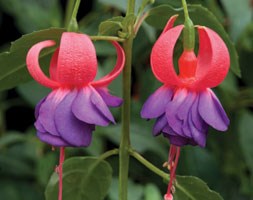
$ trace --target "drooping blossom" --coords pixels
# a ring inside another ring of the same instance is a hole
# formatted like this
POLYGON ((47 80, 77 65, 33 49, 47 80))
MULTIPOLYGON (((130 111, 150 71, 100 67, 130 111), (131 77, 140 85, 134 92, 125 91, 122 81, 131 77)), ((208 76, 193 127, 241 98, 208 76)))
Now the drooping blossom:
POLYGON ((193 49, 184 48, 183 52, 178 61, 179 74, 175 73, 173 56, 174 54, 174 48, 183 29, 184 25, 173 26, 177 16, 173 16, 169 20, 162 33, 154 45, 151 54, 151 66, 155 77, 164 84, 150 96, 145 103, 141 111, 141 117, 148 119, 156 119, 153 129, 153 135, 156 136, 162 133, 171 142, 168 160, 164 165, 170 170, 170 180, 168 184, 167 192, 164 196, 164 200, 173 200, 173 185, 176 175, 176 170, 180 154, 180 147, 188 144, 203 147, 206 145, 207 134, 209 126, 221 131, 227 130, 229 124, 229 120, 221 104, 211 88, 215 87, 223 81, 229 69, 230 63, 229 53, 227 47, 217 33, 207 27, 201 26, 197 26, 199 38, 199 48, 197 58, 193 49))
POLYGON ((143 106, 141 113, 142 117, 148 119, 156 119, 153 129, 153 135, 156 136, 162 133, 165 137, 169 139, 171 144, 180 147, 188 144, 193 145, 198 145, 203 148, 206 144, 208 128, 210 126, 220 131, 228 130, 229 120, 220 102, 214 93, 210 88, 216 87, 223 81, 229 69, 230 63, 230 59, 228 49, 223 41, 215 31, 203 26, 197 26, 199 38, 199 48, 197 58, 193 50, 184 50, 178 62, 179 70, 179 75, 175 71, 173 62, 174 48, 184 27, 183 25, 173 26, 176 16, 172 16, 169 20, 162 33, 154 45, 151 54, 151 66, 155 77, 164 84, 154 92, 147 100, 143 106))
POLYGON ((41 69, 39 63, 39 56, 41 49, 54 46, 55 42, 51 40, 43 41, 36 44, 30 49, 27 55, 27 68, 33 78, 43 86, 51 88, 52 92, 37 104, 35 112, 36 120, 35 125, 38 137, 43 141, 53 146, 57 146, 64 147, 69 146, 76 147, 89 145, 92 138, 92 133, 96 125, 103 126, 107 126, 110 122, 115 123, 114 119, 108 107, 115 107, 121 105, 123 99, 110 95, 107 86, 116 78, 123 69, 125 58, 124 52, 120 45, 116 42, 112 42, 117 51, 117 60, 114 69, 107 75, 98 80, 94 80, 97 72, 97 61, 95 48, 88 35, 70 32, 63 32, 59 46, 55 51, 52 57, 49 70, 50 78, 45 75, 41 69))

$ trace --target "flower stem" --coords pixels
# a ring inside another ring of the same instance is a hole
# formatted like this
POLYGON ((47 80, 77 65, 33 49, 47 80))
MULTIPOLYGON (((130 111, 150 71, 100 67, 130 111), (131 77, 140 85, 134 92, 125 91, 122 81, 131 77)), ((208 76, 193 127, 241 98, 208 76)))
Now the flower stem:
POLYGON ((119 154, 119 149, 115 148, 117 149, 114 149, 107 151, 101 155, 99 156, 99 160, 104 160, 113 155, 115 155, 119 154))
POLYGON ((158 168, 147 160, 137 152, 135 150, 131 149, 129 149, 129 152, 131 156, 132 156, 145 166, 150 170, 156 174, 161 177, 168 182, 170 179, 169 174, 166 173, 158 168))
POLYGON ((66 20, 70 20, 67 23, 67 30, 70 31, 76 32, 78 31, 78 27, 77 18, 76 20, 78 10, 80 5, 80 1, 82 0, 76 0, 74 6, 73 3, 68 2, 70 3, 68 4, 72 9, 73 7, 71 15, 68 16, 72 16, 68 19, 66 20))
POLYGON ((183 36, 183 40, 184 50, 193 50, 195 46, 195 31, 193 23, 189 16, 186 0, 182 0, 182 3, 184 11, 185 18, 183 36))
POLYGON ((124 42, 125 40, 125 39, 113 36, 90 36, 91 40, 102 40, 113 41, 124 42))
MULTIPOLYGON (((128 175, 129 167, 129 152, 128 150, 130 146, 130 116, 131 94, 131 78, 132 56, 132 50, 134 35, 133 31, 133 27, 131 28, 132 32, 128 33, 131 35, 123 42, 123 47, 125 52, 126 60, 125 66, 123 72, 123 95, 124 103, 122 107, 122 128, 120 144, 119 151, 119 200, 127 200, 128 175)), ((128 0, 128 4, 126 16, 127 16, 134 13, 135 4, 135 0, 128 0)))

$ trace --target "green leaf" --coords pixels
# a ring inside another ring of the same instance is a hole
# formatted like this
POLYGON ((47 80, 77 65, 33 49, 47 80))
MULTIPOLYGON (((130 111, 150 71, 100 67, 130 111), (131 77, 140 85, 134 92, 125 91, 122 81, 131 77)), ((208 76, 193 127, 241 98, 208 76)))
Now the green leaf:
MULTIPOLYGON (((58 43, 60 39, 61 35, 64 31, 64 29, 50 28, 52 29, 48 29, 35 32, 23 36, 19 39, 12 43, 10 50, 10 52, 5 52, 0 54, 0 90, 8 89, 16 86, 22 83, 24 83, 32 79, 28 72, 26 68, 26 55, 29 49, 35 44, 41 41, 48 40, 53 40, 58 43)), ((48 69, 49 62, 50 56, 57 46, 45 49, 41 54, 40 59, 40 64, 42 68, 48 69)))
POLYGON ((118 30, 119 32, 122 28, 122 23, 120 22, 122 22, 124 18, 122 17, 116 17, 112 18, 103 22, 99 25, 99 35, 112 35, 117 36, 118 34, 118 30))
POLYGON ((144 196, 145 194, 145 200, 161 200, 162 198, 162 197, 161 193, 156 185, 152 184, 147 184, 145 187, 144 196))
POLYGON ((12 16, 15 20, 15 22, 20 30, 24 33, 28 33, 33 31, 36 30, 44 29, 50 27, 60 27, 62 23, 62 18, 61 7, 59 1, 60 0, 21 0, 23 1, 17 0, 10 0, 6 1, 4 0, 0 0, 0 5, 2 10, 3 10, 12 16))
POLYGON ((48 95, 51 90, 48 88, 44 87, 36 82, 35 81, 31 81, 29 82, 18 86, 17 90, 22 97, 29 103, 33 106, 36 106, 39 101, 43 98, 48 95))
POLYGON ((243 153, 244 157, 246 160, 247 165, 250 167, 252 173, 253 171, 253 145, 252 147, 253 141, 253 136, 252 132, 253 128, 253 114, 249 112, 245 111, 242 114, 241 118, 240 116, 239 127, 239 139, 243 153))
POLYGON ((3 175, 9 175, 19 177, 30 177, 34 175, 34 171, 33 170, 31 165, 30 167, 30 164, 19 158, 13 158, 7 154, 5 155, 0 155, 0 174, 3 175))
POLYGON ((229 18, 230 26, 229 25, 230 34, 231 36, 234 41, 238 39, 238 37, 247 25, 251 22, 252 16, 252 9, 250 5, 250 0, 240 0, 242 1, 234 0, 221 0, 221 2, 223 5, 229 18))
MULTIPOLYGON (((223 27, 217 19, 209 10, 205 8, 200 5, 189 5, 188 8, 190 16, 192 20, 195 25, 203 25, 208 27, 212 29, 218 33, 222 38, 226 44, 228 48, 230 55, 231 69, 236 75, 240 77, 241 76, 241 72, 239 66, 238 56, 234 45, 227 34, 223 27)), ((168 20, 172 15, 179 14, 179 16, 176 22, 179 23, 183 24, 184 20, 183 9, 181 8, 174 8, 168 5, 164 5, 153 8, 149 11, 146 20, 149 24, 157 28, 163 28, 168 20)))
POLYGON ((41 191, 37 184, 33 183, 35 182, 30 180, 15 179, 11 178, 1 177, 0 184, 0 188, 1 200, 22 200, 20 199, 27 200, 42 200, 44 199, 42 195, 41 191))
MULTIPOLYGON (((95 158, 89 157, 74 157, 65 161, 63 165, 63 199, 88 200, 102 200, 106 195, 109 189, 111 183, 112 175, 112 170, 110 166, 106 161, 95 158)), ((46 194, 46 200, 53 200, 58 199, 58 176, 55 172, 51 177, 51 178, 46 189, 45 196, 46 194)))
POLYGON ((46 186, 52 173, 52 169, 53 169, 57 162, 56 156, 55 152, 50 152, 45 155, 39 158, 37 162, 37 168, 36 172, 37 178, 40 184, 43 184, 41 185, 46 186))
POLYGON ((250 23, 243 31, 240 35, 240 36, 237 42, 238 52, 240 60, 240 64, 242 71, 242 78, 245 83, 250 86, 253 86, 253 81, 252 77, 253 69, 251 65, 253 61, 252 52, 253 54, 253 39, 252 41, 253 35, 253 23, 250 23))
POLYGON ((11 132, 6 133, 4 136, 3 135, 0 139, 0 149, 8 146, 19 142, 23 142, 26 141, 26 137, 23 135, 19 133, 11 132))
POLYGON ((174 195, 174 199, 177 200, 222 200, 223 198, 217 193, 213 191, 208 188, 207 184, 200 179, 196 177, 188 176, 177 176, 176 181, 176 191, 174 195))
MULTIPOLYGON (((128 199, 131 200, 141 200, 143 195, 143 186, 140 184, 135 183, 130 179, 128 182, 128 199)), ((118 188, 119 182, 118 178, 113 178, 112 180, 112 184, 110 188, 108 196, 109 198, 109 200, 118 200, 118 188)))

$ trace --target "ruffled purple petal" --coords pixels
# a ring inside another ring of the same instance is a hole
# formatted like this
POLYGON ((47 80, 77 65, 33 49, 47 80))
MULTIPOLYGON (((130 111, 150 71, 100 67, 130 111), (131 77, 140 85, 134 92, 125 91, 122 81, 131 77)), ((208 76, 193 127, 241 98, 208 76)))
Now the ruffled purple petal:
POLYGON ((149 119, 156 118, 160 116, 165 112, 167 104, 170 102, 173 94, 173 92, 170 88, 163 86, 162 86, 153 93, 147 100, 144 104, 141 111, 141 117, 144 118, 149 119))
POLYGON ((191 115, 189 115, 189 120, 188 118, 189 126, 191 133, 192 137, 196 144, 197 144, 201 147, 205 147, 206 143, 207 135, 207 128, 202 130, 201 131, 197 129, 193 123, 191 115))
POLYGON ((93 104, 104 116, 105 117, 113 123, 115 123, 114 117, 112 115, 109 109, 103 99, 96 90, 92 87, 90 87, 91 91, 92 91, 91 96, 91 101, 93 104))
MULTIPOLYGON (((144 105, 142 111, 142 117, 149 118, 157 118, 153 128, 153 135, 156 136, 161 133, 170 140, 170 143, 179 146, 183 146, 188 144, 193 145, 198 145, 203 148, 206 144, 208 129, 209 125, 219 130, 226 130, 229 123, 227 116, 219 101, 215 95, 210 89, 197 93, 193 91, 189 91, 185 88, 176 90, 173 98, 165 102, 160 100, 162 97, 164 100, 165 92, 163 95, 159 96, 160 93, 158 89, 147 101, 144 105), (161 102, 161 105, 158 104, 161 102)), ((161 89, 162 93, 165 91, 161 89)))
POLYGON ((37 104, 35 108, 35 118, 37 119, 39 115, 39 111, 41 107, 41 106, 44 102, 46 100, 46 96, 45 98, 41 99, 37 104))
POLYGON ((100 110, 99 111, 95 104, 95 103, 99 104, 98 100, 99 101, 103 101, 101 97, 99 99, 93 100, 98 96, 96 95, 92 97, 91 97, 93 92, 90 87, 86 87, 84 88, 79 90, 77 95, 73 102, 72 107, 72 111, 76 117, 80 120, 89 124, 93 124, 102 126, 106 126, 110 123, 110 119, 109 119, 102 114, 100 110))
POLYGON ((42 141, 56 147, 68 146, 72 146, 60 137, 54 136, 50 134, 41 132, 40 133, 38 130, 37 135, 41 141, 42 141))
POLYGON ((92 137, 92 132, 94 129, 94 125, 88 124, 81 121, 76 118, 72 112, 72 111, 71 107, 73 102, 77 95, 77 90, 72 90, 74 91, 69 92, 66 96, 59 104, 55 110, 54 117, 54 122, 58 131, 63 139, 69 143, 74 146, 87 146, 90 144, 92 137))
POLYGON ((106 104, 108 106, 112 107, 116 107, 120 106, 123 102, 123 100, 121 98, 114 96, 109 93, 107 88, 94 88, 99 94, 102 98, 106 104))
POLYGON ((59 136, 59 134, 55 126, 54 120, 54 116, 55 110, 58 105, 67 94, 69 90, 65 90, 59 89, 50 93, 43 102, 42 101, 40 106, 39 104, 39 112, 37 120, 38 121, 42 124, 45 130, 49 133, 55 136, 59 136))
POLYGON ((178 134, 167 124, 163 129, 162 131, 164 135, 165 134, 173 136, 178 136, 178 134))
POLYGON ((167 124, 168 124, 167 119, 164 113, 162 116, 158 117, 153 127, 153 131, 152 132, 154 136, 155 136, 159 135, 167 124))
POLYGON ((35 120, 37 121, 34 123, 34 125, 37 131, 38 130, 39 132, 46 133, 47 132, 45 128, 43 126, 39 120, 35 120))
POLYGON ((223 131, 227 130, 229 122, 229 120, 222 106, 217 98, 214 93, 212 93, 210 89, 200 93, 199 103, 198 108, 200 115, 207 124, 218 130, 223 131))
POLYGON ((196 144, 193 140, 183 137, 179 136, 167 135, 163 135, 169 139, 171 144, 178 146, 184 146, 188 144, 195 146, 196 144))
POLYGON ((206 123, 202 118, 199 113, 199 109, 198 108, 200 95, 198 94, 195 101, 194 102, 191 109, 191 117, 194 125, 197 129, 201 131, 202 130, 207 130, 208 127, 206 123))
POLYGON ((172 101, 167 104, 166 111, 166 115, 168 123, 173 130, 174 131, 179 135, 184 137, 186 135, 184 135, 182 130, 183 120, 179 119, 179 118, 177 115, 179 107, 187 100, 187 96, 188 94, 186 89, 179 89, 174 96, 172 101))

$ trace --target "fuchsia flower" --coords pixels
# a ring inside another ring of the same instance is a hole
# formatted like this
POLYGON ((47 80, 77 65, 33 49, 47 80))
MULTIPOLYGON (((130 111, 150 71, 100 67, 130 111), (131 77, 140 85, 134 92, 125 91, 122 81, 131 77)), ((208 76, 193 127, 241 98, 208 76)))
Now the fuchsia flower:
POLYGON ((84 34, 70 32, 66 32, 62 34, 59 48, 56 49, 51 60, 49 72, 50 72, 50 79, 45 75, 40 68, 38 60, 40 51, 44 48, 54 46, 55 42, 51 40, 40 42, 34 45, 29 51, 27 55, 27 68, 33 78, 40 84, 53 90, 50 94, 39 102, 35 110, 36 120, 35 125, 38 137, 43 141, 53 146, 87 146, 91 143, 92 133, 96 125, 103 126, 107 126, 110 122, 115 123, 114 119, 108 107, 109 106, 115 107, 121 105, 122 99, 109 94, 107 87, 113 79, 115 79, 123 69, 125 58, 124 52, 120 45, 116 42, 112 42, 117 52, 117 62, 113 70, 107 75, 99 80, 94 81, 97 71, 97 60, 94 46, 90 38, 84 34))
POLYGON ((220 37, 212 30, 206 27, 201 26, 197 26, 199 37, 199 47, 197 58, 193 50, 184 50, 178 62, 179 68, 179 75, 176 74, 173 63, 173 53, 175 45, 184 27, 183 25, 173 26, 176 16, 173 16, 168 22, 161 35, 154 45, 151 54, 151 66, 155 77, 164 84, 148 98, 143 107, 141 113, 142 117, 148 119, 156 118, 156 122, 153 128, 153 134, 156 136, 161 133, 170 140, 170 143, 176 146, 181 146, 189 144, 204 147, 206 143, 208 127, 210 126, 220 131, 224 131, 228 129, 229 120, 221 104, 216 96, 210 88, 216 87, 223 81, 229 69, 230 63, 230 59, 228 49, 220 37))

